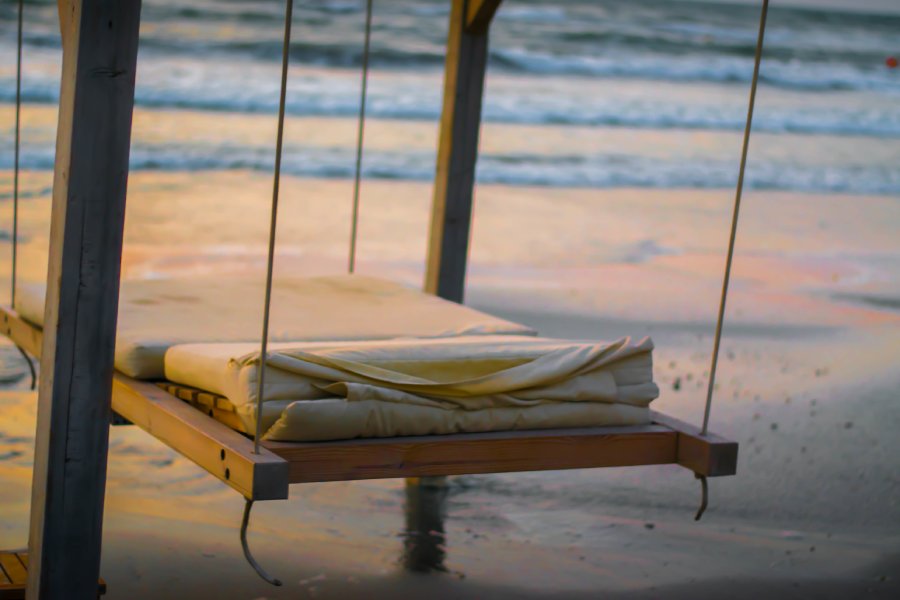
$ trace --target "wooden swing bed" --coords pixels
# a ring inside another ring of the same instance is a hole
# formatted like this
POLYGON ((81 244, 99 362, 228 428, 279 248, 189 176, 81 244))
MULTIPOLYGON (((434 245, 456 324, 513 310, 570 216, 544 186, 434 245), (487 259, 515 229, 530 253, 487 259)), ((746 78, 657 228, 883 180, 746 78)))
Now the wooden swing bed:
MULTIPOLYGON (((735 475, 738 444, 656 412, 651 425, 635 426, 458 434, 435 436, 362 439, 322 442, 285 442, 261 441, 259 454, 254 453, 252 435, 234 413, 234 406, 224 397, 169 382, 147 382, 116 373, 113 380, 112 410, 188 458, 250 500, 275 500, 288 498, 288 484, 347 480, 413 477, 664 464, 677 464, 706 477, 735 475)), ((22 319, 12 308, 0 307, 3 334, 34 357, 41 357, 42 330, 22 319)))
MULTIPOLYGON (((704 424, 701 429, 655 412, 650 425, 500 432, 289 443, 262 440, 258 432, 247 431, 227 398, 170 382, 138 380, 117 372, 112 376, 111 410, 188 458, 248 499, 244 530, 252 501, 288 499, 289 484, 364 479, 419 477, 565 469, 675 464, 694 472, 703 484, 702 512, 706 503, 706 478, 733 475, 736 471, 738 444, 706 431, 732 257, 768 0, 764 0, 736 198, 714 346, 704 424)), ((449 300, 462 302, 489 24, 501 0, 452 0, 444 86, 444 96, 425 290, 449 300)), ((81 62, 81 53, 98 63, 121 58, 134 69, 140 1, 130 0, 128 7, 60 0, 64 61, 54 198, 53 223, 65 237, 81 216, 66 213, 84 208, 70 204, 78 186, 101 174, 127 168, 128 135, 79 125, 78 115, 94 121, 116 104, 129 112, 122 124, 129 132, 134 82, 123 99, 121 90, 102 97, 97 107, 71 100, 82 86, 91 93, 95 72, 81 62), (71 149, 78 141, 108 148, 87 163, 71 149), (108 15, 111 32, 114 18, 126 30, 112 38, 106 37, 108 15)), ((101 320, 101 342, 81 340, 68 323, 64 329, 59 307, 85 282, 64 269, 86 264, 90 257, 71 258, 81 250, 76 245, 66 254, 63 243, 51 234, 51 260, 45 321, 55 336, 44 345, 43 329, 22 318, 11 306, 0 307, 0 331, 24 352, 44 360, 42 374, 56 373, 46 386, 42 376, 41 397, 52 395, 54 410, 68 402, 56 389, 56 381, 78 364, 79 348, 95 347, 102 360, 111 359, 115 318, 121 239, 102 238, 99 228, 122 224, 112 213, 103 213, 109 222, 92 225, 80 235, 104 240, 90 248, 107 272, 105 283, 87 282, 99 291, 96 299, 78 300, 101 320), (67 330, 74 339, 63 338, 67 330)), ((261 356, 266 356, 292 8, 292 0, 287 0, 281 93, 261 356)), ((372 10, 372 0, 368 0, 349 271, 353 272, 372 10)), ((53 441, 47 441, 39 413, 36 472, 52 469, 53 441)), ((48 519, 56 518, 48 494, 41 515, 31 519, 43 519, 44 540, 33 540, 47 557, 48 519)), ((104 193, 116 198, 109 211, 124 206, 124 186, 112 181, 104 193)), ((19 126, 17 109, 14 238, 17 224, 19 126)), ((34 578, 50 588, 63 582, 52 572, 34 578)), ((82 421, 99 436, 104 432, 96 422, 82 421)), ((92 380, 89 385, 102 394, 104 382, 92 380)), ((248 560, 263 575, 244 545, 248 560)), ((90 587, 90 578, 79 580, 78 585, 90 587)), ((66 419, 84 418, 69 410, 66 419)), ((79 508, 93 514, 88 502, 79 508)), ((15 242, 12 279, 15 287, 15 242)))

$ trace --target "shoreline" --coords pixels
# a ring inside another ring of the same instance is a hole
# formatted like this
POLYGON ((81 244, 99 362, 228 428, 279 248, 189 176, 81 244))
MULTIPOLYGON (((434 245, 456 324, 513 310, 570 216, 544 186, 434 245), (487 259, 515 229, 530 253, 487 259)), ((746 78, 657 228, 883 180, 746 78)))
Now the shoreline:
MULTIPOLYGON (((731 190, 690 190, 546 188, 479 185, 477 191, 469 270, 470 300, 483 304, 515 305, 524 310, 542 312, 547 307, 623 321, 675 321, 698 324, 713 318, 718 301, 731 205, 731 190)), ((840 324, 865 326, 900 323, 900 263, 893 224, 900 216, 900 205, 892 197, 749 191, 739 233, 728 315, 731 324, 819 327, 840 324)), ((257 275, 264 266, 270 176, 244 171, 218 172, 137 172, 131 175, 122 278, 172 276, 207 277, 257 275)), ((275 276, 337 273, 345 270, 352 181, 284 177, 275 276)), ((396 279, 414 287, 421 286, 432 185, 415 181, 363 181, 358 263, 360 272, 396 279)), ((49 231, 49 193, 23 201, 20 207, 20 277, 24 280, 43 280, 49 231)), ((25 172, 22 187, 48 191, 52 173, 25 172)), ((9 274, 9 243, 0 246, 0 281, 9 274)), ((0 203, 0 215, 11 212, 11 202, 0 203)))

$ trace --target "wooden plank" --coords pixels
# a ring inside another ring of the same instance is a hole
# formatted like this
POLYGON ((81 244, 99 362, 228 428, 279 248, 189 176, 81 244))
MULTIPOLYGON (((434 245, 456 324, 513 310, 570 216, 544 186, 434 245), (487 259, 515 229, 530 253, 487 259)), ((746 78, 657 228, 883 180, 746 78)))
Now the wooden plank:
POLYGON ((225 397, 209 392, 181 384, 166 381, 157 384, 160 388, 181 399, 202 409, 215 408, 224 412, 236 413, 235 406, 225 397))
MULTIPOLYGON (((0 551, 0 600, 23 600, 26 596, 26 584, 28 564, 28 552, 18 552, 0 551), (16 574, 12 580, 7 575, 7 571, 16 574)), ((97 590, 95 597, 104 595, 107 590, 105 581, 101 578, 98 583, 97 590)))
POLYGON ((0 590, 2 590, 6 587, 11 586, 12 582, 9 576, 6 572, 1 563, 0 566, 0 590))
POLYGON ((483 33, 487 32, 494 15, 501 4, 501 0, 468 0, 466 16, 466 27, 469 32, 474 33, 483 33))
POLYGON ((643 465, 673 463, 676 457, 677 434, 665 426, 650 426, 505 432, 304 443, 264 442, 265 447, 290 462, 290 483, 407 477, 413 477, 643 465))
POLYGON ((682 466, 707 477, 731 476, 736 474, 738 451, 738 443, 709 432, 705 435, 700 434, 700 428, 657 412, 653 412, 653 421, 678 432, 678 440, 677 463, 682 466))
POLYGON ((13 585, 19 585, 24 586, 27 578, 27 571, 16 555, 10 552, 0 552, 0 565, 8 578, 13 585))
POLYGON ((95 599, 99 572, 119 280, 141 2, 137 0, 60 0, 63 59, 51 217, 47 299, 45 312, 30 524, 28 598, 95 599))
POLYGON ((244 423, 236 413, 234 405, 226 398, 186 386, 169 382, 163 382, 156 384, 162 389, 174 396, 186 402, 197 409, 234 430, 246 434, 250 433, 244 423))
POLYGON ((15 310, 7 306, 0 306, 0 332, 26 351, 33 356, 40 357, 41 352, 42 336, 41 329, 24 320, 15 310))
POLYGON ((194 408, 151 383, 138 381, 116 373, 113 385, 113 409, 118 413, 191 460, 249 499, 260 500, 286 499, 288 495, 288 465, 284 460, 261 447, 260 454, 254 454, 251 440, 194 408))
POLYGON ((463 301, 473 199, 475 172, 480 126, 483 89, 488 50, 488 32, 473 33, 466 30, 466 0, 452 0, 446 55, 443 102, 424 289, 428 292, 456 302, 463 301))

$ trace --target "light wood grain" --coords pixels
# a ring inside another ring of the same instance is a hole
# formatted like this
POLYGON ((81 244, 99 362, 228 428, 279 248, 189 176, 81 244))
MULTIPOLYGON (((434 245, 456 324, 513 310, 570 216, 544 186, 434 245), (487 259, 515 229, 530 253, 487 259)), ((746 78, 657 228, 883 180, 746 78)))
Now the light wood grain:
POLYGON ((141 2, 137 0, 61 0, 60 5, 63 57, 52 203, 48 272, 31 509, 29 548, 31 559, 27 592, 29 599, 84 599, 96 597, 100 560, 112 379, 122 241, 141 2))
POLYGON ((671 463, 675 461, 677 434, 666 427, 655 426, 482 433, 307 443, 263 442, 267 449, 289 461, 291 483, 405 477, 414 477, 641 465, 671 463))
POLYGON ((466 13, 465 0, 452 0, 446 55, 443 102, 425 278, 425 291, 456 302, 463 301, 472 212, 475 172, 480 126, 483 89, 488 50, 488 37, 486 32, 478 34, 468 32, 465 27, 466 13))
POLYGON ((288 495, 288 466, 283 459, 262 448, 259 454, 254 454, 251 440, 175 397, 151 383, 138 381, 117 373, 114 378, 113 395, 113 408, 121 415, 182 454, 249 499, 260 500, 286 499, 288 495))
POLYGON ((653 412, 653 421, 678 432, 678 447, 676 463, 699 474, 711 477, 728 476, 735 475, 737 468, 738 446, 736 442, 729 440, 710 432, 705 435, 701 434, 698 427, 657 412, 653 412))
POLYGON ((237 415, 233 404, 226 398, 183 385, 166 382, 162 382, 158 384, 161 389, 193 406, 204 413, 234 430, 246 434, 250 434, 244 423, 237 415))

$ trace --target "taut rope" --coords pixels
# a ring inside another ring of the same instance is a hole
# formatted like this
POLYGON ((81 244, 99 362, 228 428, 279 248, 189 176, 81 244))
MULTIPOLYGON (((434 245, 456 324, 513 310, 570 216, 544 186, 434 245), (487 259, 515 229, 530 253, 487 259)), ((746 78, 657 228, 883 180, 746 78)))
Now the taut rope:
POLYGON ((18 213, 20 158, 21 123, 21 90, 23 43, 23 24, 24 0, 19 0, 18 5, 17 36, 16 88, 15 103, 14 150, 13 197, 12 255, 11 276, 11 306, 15 306, 17 274, 18 213))
POLYGON ((764 38, 768 6, 768 0, 763 0, 756 47, 753 73, 751 83, 747 114, 743 137, 743 141, 730 234, 715 334, 705 408, 701 433, 707 435, 723 325, 738 223, 750 137, 764 38))
POLYGON ((268 242, 267 267, 263 320, 261 338, 260 364, 257 388, 256 425, 254 439, 254 453, 258 454, 261 431, 263 394, 266 366, 274 260, 281 169, 288 72, 290 53, 290 45, 293 5, 293 0, 286 0, 286 7, 279 108, 278 114, 272 201, 268 242))
MULTIPOLYGON (((15 100, 14 151, 13 186, 13 211, 11 261, 11 287, 10 306, 15 307, 17 275, 18 216, 21 132, 21 108, 22 100, 21 89, 22 73, 24 0, 18 0, 17 35, 16 87, 15 100)), ((17 345, 16 347, 28 365, 31 378, 30 389, 35 390, 37 382, 37 375, 35 365, 24 349, 17 345)))
POLYGON ((355 270, 355 262, 358 231, 360 184, 364 139, 364 134, 370 53, 371 30, 373 6, 373 0, 367 0, 361 79, 361 93, 359 109, 357 142, 351 225, 348 272, 352 274, 355 270))

